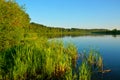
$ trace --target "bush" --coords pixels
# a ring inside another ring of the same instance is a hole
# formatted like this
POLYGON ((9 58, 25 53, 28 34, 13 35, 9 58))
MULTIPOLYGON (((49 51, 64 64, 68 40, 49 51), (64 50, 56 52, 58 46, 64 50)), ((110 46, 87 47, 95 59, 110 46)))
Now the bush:
POLYGON ((22 40, 24 36, 23 37, 24 33, 24 28, 27 28, 29 25, 30 19, 27 13, 25 13, 24 9, 17 4, 16 2, 8 0, 9 1, 4 0, 0 0, 0 51, 4 51, 3 50, 8 48, 20 42, 20 40, 22 40))

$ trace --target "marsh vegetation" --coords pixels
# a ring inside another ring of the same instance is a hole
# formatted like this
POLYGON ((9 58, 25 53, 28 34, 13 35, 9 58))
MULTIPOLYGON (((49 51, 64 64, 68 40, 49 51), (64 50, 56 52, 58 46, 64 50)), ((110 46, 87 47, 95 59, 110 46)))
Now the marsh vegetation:
POLYGON ((30 20, 29 15, 25 12, 24 7, 20 7, 15 1, 7 0, 0 0, 0 79, 5 80, 23 80, 30 79, 51 80, 77 80, 75 79, 83 80, 91 80, 91 77, 95 74, 103 71, 103 65, 102 58, 99 53, 95 50, 91 50, 91 51, 87 53, 82 53, 79 57, 77 50, 77 48, 71 43, 66 45, 61 41, 48 41, 47 36, 52 36, 51 32, 55 32, 54 36, 59 35, 76 35, 91 34, 91 31, 89 30, 68 29, 56 28, 48 28, 41 25, 42 27, 41 26, 40 28, 38 24, 31 23, 30 25, 30 20), (76 62, 79 58, 82 62, 76 68, 76 62), (74 72, 74 69, 78 69, 78 72, 74 72))
POLYGON ((101 55, 100 57, 99 53, 93 50, 88 53, 82 53, 80 57, 79 55, 79 59, 81 59, 82 63, 78 65, 80 66, 74 67, 76 66, 76 60, 78 59, 78 55, 77 50, 75 46, 71 44, 69 44, 65 46, 64 45, 61 41, 47 41, 47 39, 43 38, 39 39, 35 39, 31 40, 27 39, 25 41, 18 45, 16 45, 5 50, 1 52, 0 57, 1 62, 0 67, 0 79, 6 80, 7 79, 38 79, 45 80, 43 79, 50 80, 71 80, 75 79, 84 80, 91 80, 91 76, 93 76, 94 72, 98 72, 102 70, 102 64, 103 66, 101 55), (79 72, 73 72, 73 69, 77 68, 78 67, 79 67, 79 72))

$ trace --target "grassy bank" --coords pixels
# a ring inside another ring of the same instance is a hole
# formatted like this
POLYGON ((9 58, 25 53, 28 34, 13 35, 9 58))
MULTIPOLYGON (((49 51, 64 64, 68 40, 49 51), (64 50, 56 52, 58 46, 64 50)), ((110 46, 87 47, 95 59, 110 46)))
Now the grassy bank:
POLYGON ((57 42, 53 41, 49 42, 43 38, 44 39, 40 38, 42 39, 34 40, 27 40, 23 42, 19 45, 17 45, 6 50, 1 52, 0 55, 1 64, 0 65, 0 79, 35 79, 64 79, 62 78, 69 80, 72 78, 72 73, 71 68, 72 62, 71 64, 72 59, 74 59, 76 57, 77 53, 76 48, 73 46, 69 45, 66 47, 65 48, 62 42, 57 42))
POLYGON ((45 38, 33 39, 35 38, 27 38, 18 45, 16 45, 5 50, 0 53, 0 62, 1 60, 0 67, 0 79, 6 80, 13 79, 17 80, 20 79, 31 79, 50 80, 71 80, 75 79, 84 80, 91 80, 91 77, 93 73, 96 69, 98 72, 102 64, 102 60, 101 56, 99 56, 97 52, 93 51, 90 51, 88 54, 84 53, 79 58, 83 62, 78 66, 79 68, 79 72, 73 72, 73 69, 75 69, 77 58, 78 60, 78 55, 77 50, 75 46, 71 44, 64 46, 63 42, 59 41, 49 41, 45 38), (93 68, 93 65, 95 65, 97 66, 93 68))

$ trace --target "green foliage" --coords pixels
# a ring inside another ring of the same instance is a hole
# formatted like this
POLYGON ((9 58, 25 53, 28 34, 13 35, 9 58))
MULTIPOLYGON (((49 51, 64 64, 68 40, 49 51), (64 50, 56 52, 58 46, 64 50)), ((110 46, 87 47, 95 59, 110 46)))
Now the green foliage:
POLYGON ((79 80, 90 80, 93 78, 90 78, 99 72, 102 72, 103 70, 103 61, 101 56, 99 52, 93 49, 92 49, 87 53, 80 54, 83 55, 82 58, 82 63, 80 67, 79 65, 79 74, 80 72, 79 80))
POLYGON ((0 52, 1 51, 10 47, 14 45, 19 43, 24 37, 24 32, 26 27, 27 28, 29 25, 30 20, 28 15, 29 14, 25 13, 24 9, 21 9, 23 8, 19 6, 15 1, 7 0, 8 1, 4 0, 0 0, 0 46, 1 44, 0 48, 0 52))
POLYGON ((0 43, 1 47, 0 45, 0 51, 4 51, 3 50, 15 45, 19 43, 20 43, 20 41, 24 38, 23 34, 24 36, 24 30, 21 28, 16 28, 18 27, 14 28, 14 30, 7 32, 9 31, 2 31, 0 34, 0 43))
MULTIPOLYGON (((82 60, 82 64, 79 67, 79 76, 76 72, 73 76, 73 66, 76 65, 77 55, 77 51, 74 45, 69 44, 66 46, 64 46, 63 42, 59 41, 47 41, 47 39, 45 38, 37 38, 35 39, 31 37, 37 35, 35 34, 26 34, 27 36, 24 41, 20 44, 12 47, 3 51, 0 55, 1 64, 0 65, 0 79, 39 79, 43 80, 46 79, 51 80, 49 79, 58 80, 75 80, 79 78, 79 80, 90 80, 93 72, 95 71, 99 71, 101 68, 102 63, 102 59, 98 52, 91 50, 88 55, 86 54, 85 56, 86 58, 82 60), (94 68, 94 65, 96 65, 96 68, 94 68)), ((85 54, 84 52, 83 54, 85 54)))
POLYGON ((101 56, 99 52, 94 50, 91 50, 89 53, 87 60, 89 65, 90 65, 91 69, 94 70, 99 71, 97 72, 102 71, 103 71, 103 61, 101 56))
POLYGON ((48 27, 44 25, 35 23, 31 22, 33 23, 30 23, 30 27, 29 28, 30 32, 34 33, 38 33, 39 36, 45 36, 51 38, 52 37, 56 37, 69 36, 74 36, 72 37, 76 36, 87 35, 91 35, 93 31, 94 32, 99 31, 104 31, 107 29, 85 29, 73 28, 69 29, 65 28, 51 27, 48 27))
POLYGON ((103 69, 103 60, 101 56, 99 56, 98 59, 97 64, 96 64, 98 68, 98 71, 101 71, 102 73, 103 69))
POLYGON ((0 30, 9 29, 11 29, 13 27, 28 27, 30 19, 29 18, 28 14, 25 13, 24 9, 21 8, 16 2, 12 1, 13 2, 9 1, 3 1, 5 0, 1 1, 0 2, 0 27, 3 27, 1 28, 0 29, 0 30))
MULTIPOLYGON (((42 39, 32 40, 26 40, 23 44, 12 47, 7 50, 6 50, 1 54, 0 58, 2 62, 1 66, 0 67, 0 77, 2 74, 2 78, 0 79, 71 79, 72 77, 72 60, 73 56, 70 56, 70 50, 72 50, 72 46, 70 47, 64 47, 62 42, 56 42, 52 41, 52 42, 45 41, 45 39, 41 38, 42 39)), ((73 52, 72 55, 77 55, 76 52, 77 51, 71 51, 73 52)))
POLYGON ((32 22, 32 24, 31 22, 28 30, 33 33, 36 33, 40 36, 45 36, 49 38, 56 37, 70 36, 75 37, 73 36, 77 36, 92 35, 107 34, 111 34, 115 35, 120 34, 120 31, 115 29, 111 30, 113 31, 106 29, 85 29, 73 28, 69 29, 65 28, 53 27, 48 27, 44 25, 40 24, 39 24, 32 22))
POLYGON ((113 30, 109 30, 101 31, 95 31, 92 33, 97 34, 103 34, 110 35, 114 35, 115 36, 120 34, 120 30, 114 29, 113 30))
POLYGON ((81 66, 80 68, 79 66, 80 75, 79 80, 91 80, 91 70, 87 63, 88 62, 83 62, 81 66))

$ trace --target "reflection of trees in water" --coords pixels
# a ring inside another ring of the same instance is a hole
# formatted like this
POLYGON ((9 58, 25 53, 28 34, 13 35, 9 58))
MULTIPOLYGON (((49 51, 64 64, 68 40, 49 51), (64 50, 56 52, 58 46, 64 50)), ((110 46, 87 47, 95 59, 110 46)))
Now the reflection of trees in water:
POLYGON ((111 36, 114 37, 116 38, 118 36, 115 34, 111 36))

